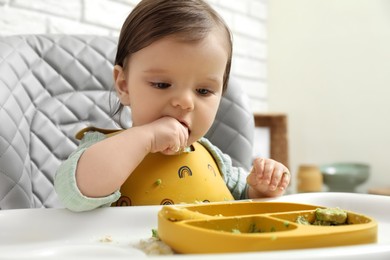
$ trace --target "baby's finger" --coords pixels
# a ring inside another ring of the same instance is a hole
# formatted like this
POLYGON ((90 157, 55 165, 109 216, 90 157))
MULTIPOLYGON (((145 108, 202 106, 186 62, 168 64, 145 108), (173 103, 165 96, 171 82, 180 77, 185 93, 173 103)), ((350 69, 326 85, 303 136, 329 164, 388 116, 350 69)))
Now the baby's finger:
POLYGON ((252 186, 255 186, 258 182, 257 175, 256 177, 255 171, 255 167, 252 167, 252 168, 246 179, 247 183, 252 186))
POLYGON ((180 149, 180 147, 178 146, 171 146, 169 147, 163 151, 162 152, 163 154, 168 155, 173 155, 177 153, 180 149))
POLYGON ((271 180, 269 187, 269 188, 271 191, 275 191, 280 184, 281 181, 283 177, 284 168, 283 165, 279 165, 281 164, 277 165, 276 165, 273 171, 272 177, 271 180))
POLYGON ((253 165, 252 172, 253 170, 257 179, 257 181, 262 181, 260 180, 264 177, 263 176, 265 165, 265 159, 263 158, 256 158, 253 163, 253 165))
POLYGON ((178 144, 179 148, 177 152, 181 152, 187 147, 187 143, 189 135, 189 130, 184 124, 179 122, 180 124, 180 129, 178 137, 178 144))
POLYGON ((188 128, 184 126, 183 129, 183 135, 181 137, 181 146, 184 150, 185 146, 186 148, 188 144, 187 144, 189 137, 189 130, 188 128))
POLYGON ((265 161, 264 169, 263 174, 263 175, 262 179, 263 183, 271 184, 272 179, 274 174, 276 161, 269 159, 265 161))
POLYGON ((281 181, 278 187, 278 188, 282 190, 286 190, 289 184, 291 179, 291 175, 289 171, 287 170, 283 172, 282 180, 281 181))

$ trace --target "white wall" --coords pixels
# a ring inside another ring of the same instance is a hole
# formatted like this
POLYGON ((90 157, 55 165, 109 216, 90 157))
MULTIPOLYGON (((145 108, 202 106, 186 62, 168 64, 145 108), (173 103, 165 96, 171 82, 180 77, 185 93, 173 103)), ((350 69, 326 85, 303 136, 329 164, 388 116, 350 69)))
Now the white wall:
POLYGON ((371 177, 367 183, 358 189, 362 192, 373 186, 390 186, 390 32, 390 1, 386 0, 271 0, 269 4, 268 29, 269 110, 287 112, 289 117, 290 161, 291 168, 294 173, 299 164, 309 163, 319 165, 325 163, 340 161, 361 162, 371 164, 371 177))
MULTIPOLYGON (((21 34, 52 33, 86 34, 109 35, 117 36, 126 16, 140 0, 68 0, 64 1, 54 0, 0 0, 0 35, 21 34)), ((234 33, 234 50, 232 75, 236 76, 250 97, 251 105, 254 111, 262 111, 267 110, 266 59, 266 36, 267 0, 207 0, 211 5, 222 15, 234 33)))

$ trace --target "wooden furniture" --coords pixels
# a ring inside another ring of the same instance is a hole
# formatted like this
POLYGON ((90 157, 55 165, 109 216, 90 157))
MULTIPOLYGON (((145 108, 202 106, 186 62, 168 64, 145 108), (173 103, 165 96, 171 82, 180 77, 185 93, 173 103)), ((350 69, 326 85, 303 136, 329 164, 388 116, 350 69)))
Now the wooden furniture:
POLYGON ((289 167, 288 144, 288 140, 287 115, 280 113, 254 113, 255 127, 268 127, 270 130, 270 155, 271 159, 273 159, 282 163, 287 167, 289 167))

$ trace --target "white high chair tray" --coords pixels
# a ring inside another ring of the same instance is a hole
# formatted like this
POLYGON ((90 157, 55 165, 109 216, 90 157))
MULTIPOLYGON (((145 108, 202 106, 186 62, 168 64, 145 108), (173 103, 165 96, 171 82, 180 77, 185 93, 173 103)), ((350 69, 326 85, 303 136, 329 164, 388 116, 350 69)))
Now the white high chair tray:
MULTIPOLYGON (((144 253, 135 247, 141 240, 145 240, 151 237, 151 230, 157 228, 157 212, 162 208, 159 206, 145 206, 141 207, 124 207, 99 209, 90 212, 76 213, 63 209, 28 209, 6 210, 0 211, 0 259, 126 259, 147 257, 144 253), (111 237, 111 242, 105 241, 111 237)), ((386 196, 348 193, 306 193, 304 194, 295 194, 267 200, 274 201, 304 203, 329 207, 338 207, 366 215, 376 219, 378 223, 378 242, 374 244, 299 250, 286 250, 266 252, 253 252, 234 254, 182 255, 160 256, 153 256, 158 258, 171 259, 192 259, 200 257, 210 259, 254 259, 355 259, 390 259, 390 197, 386 196)))

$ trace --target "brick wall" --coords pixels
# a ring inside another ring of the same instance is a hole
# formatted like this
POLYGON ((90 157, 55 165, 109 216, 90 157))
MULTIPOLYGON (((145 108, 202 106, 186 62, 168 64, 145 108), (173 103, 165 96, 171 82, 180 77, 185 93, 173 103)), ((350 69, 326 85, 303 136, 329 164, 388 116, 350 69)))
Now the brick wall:
MULTIPOLYGON (((120 28, 127 15, 140 0, 69 0, 65 1, 51 0, 0 0, 0 35, 52 33, 92 34, 118 36, 120 28)), ((237 78, 248 94, 254 111, 267 111, 266 60, 267 56, 266 41, 267 0, 207 0, 224 18, 232 30, 234 37, 234 50, 232 74, 237 78)))

